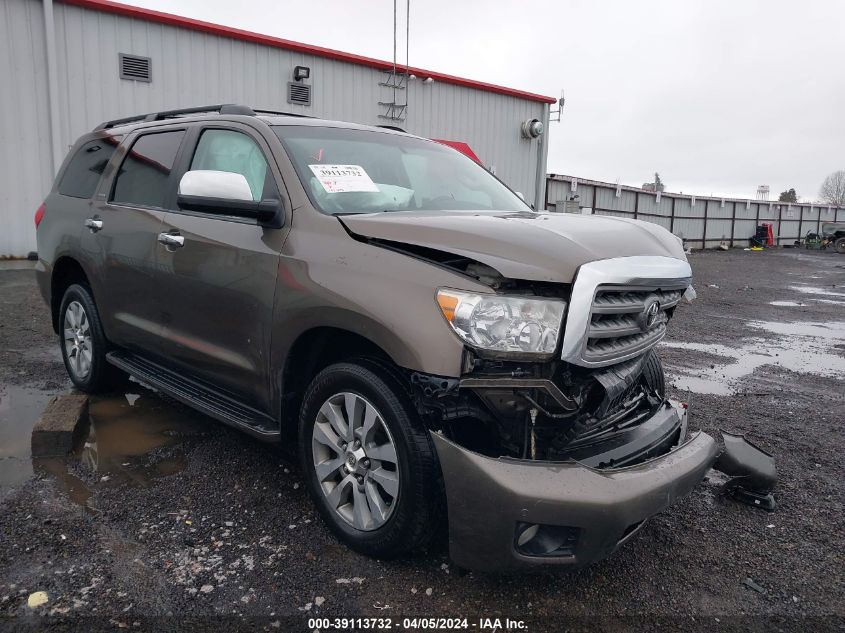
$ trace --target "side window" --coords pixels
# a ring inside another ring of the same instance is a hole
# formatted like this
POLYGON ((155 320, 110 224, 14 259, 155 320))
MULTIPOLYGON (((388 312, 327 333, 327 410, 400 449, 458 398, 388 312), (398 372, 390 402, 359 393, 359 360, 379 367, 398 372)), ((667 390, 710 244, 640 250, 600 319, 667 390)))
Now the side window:
POLYGON ((112 156, 120 139, 119 137, 106 137, 85 142, 79 149, 68 164, 58 188, 58 193, 62 195, 79 198, 91 198, 95 192, 101 176, 105 168, 112 156))
POLYGON ((153 133, 138 137, 123 162, 116 178, 112 198, 112 202, 163 208, 167 197, 169 178, 178 150, 185 134, 184 130, 167 132, 153 133))
POLYGON ((268 169, 268 165, 261 150, 254 140, 245 134, 233 130, 209 129, 202 133, 190 166, 190 171, 201 170, 211 170, 238 173, 245 177, 250 187, 254 202, 262 199, 268 169))

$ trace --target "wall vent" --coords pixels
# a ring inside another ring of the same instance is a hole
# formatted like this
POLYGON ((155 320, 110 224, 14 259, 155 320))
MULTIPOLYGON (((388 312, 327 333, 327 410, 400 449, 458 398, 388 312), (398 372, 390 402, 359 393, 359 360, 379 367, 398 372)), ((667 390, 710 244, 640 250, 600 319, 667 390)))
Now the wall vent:
POLYGON ((312 86, 296 82, 288 82, 288 103, 306 106, 311 106, 311 87, 312 86))
POLYGON ((147 82, 151 82, 151 58, 119 53, 119 70, 121 79, 147 82))

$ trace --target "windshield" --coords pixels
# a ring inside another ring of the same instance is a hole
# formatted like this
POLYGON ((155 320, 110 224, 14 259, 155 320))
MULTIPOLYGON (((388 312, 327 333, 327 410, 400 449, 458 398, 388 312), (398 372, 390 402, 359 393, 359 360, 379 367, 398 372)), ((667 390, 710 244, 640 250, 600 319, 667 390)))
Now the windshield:
POLYGON ((457 151, 438 143, 403 135, 351 129, 307 126, 274 126, 294 165, 300 179, 314 204, 325 213, 338 214, 397 211, 465 210, 530 211, 523 201, 476 162, 457 151))

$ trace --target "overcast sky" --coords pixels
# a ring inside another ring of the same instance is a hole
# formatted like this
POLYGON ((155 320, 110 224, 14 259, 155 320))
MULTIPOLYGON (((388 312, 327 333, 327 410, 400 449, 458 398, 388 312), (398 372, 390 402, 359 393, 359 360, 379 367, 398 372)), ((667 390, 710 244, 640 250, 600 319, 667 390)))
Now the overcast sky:
MULTIPOLYGON (((816 200, 823 176, 845 165, 845 2, 838 0, 714 0, 618 1, 569 0, 504 2, 493 0, 411 0, 410 65, 558 97, 563 88, 567 100, 561 123, 551 123, 548 169, 552 172, 639 186, 659 171, 669 190, 689 193, 753 197, 759 184, 769 184, 775 200, 780 191, 794 186, 801 200, 816 200)), ((123 0, 128 3, 381 59, 392 59, 393 0, 321 0, 313 2, 267 0, 123 0)), ((405 0, 399 0, 403 16, 405 0)))

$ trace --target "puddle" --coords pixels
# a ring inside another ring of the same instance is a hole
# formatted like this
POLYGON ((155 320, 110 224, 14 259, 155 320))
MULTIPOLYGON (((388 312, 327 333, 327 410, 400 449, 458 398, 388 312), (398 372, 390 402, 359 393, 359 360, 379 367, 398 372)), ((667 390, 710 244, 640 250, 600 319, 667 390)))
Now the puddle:
POLYGON ((205 434, 211 421, 206 417, 175 403, 163 400, 151 392, 144 392, 140 394, 134 393, 107 399, 92 399, 89 408, 90 427, 88 437, 79 453, 79 460, 85 469, 109 480, 126 481, 145 486, 155 477, 175 474, 185 466, 182 457, 167 457, 150 464, 149 456, 160 449, 181 444, 205 434))
POLYGON ((845 298, 845 292, 838 292, 824 288, 809 286, 793 285, 788 287, 790 289, 805 294, 826 296, 839 297, 845 298))
POLYGON ((50 393, 17 387, 8 386, 0 396, 0 499, 31 477, 34 472, 54 479, 62 491, 75 503, 88 507, 92 491, 86 481, 98 485, 114 485, 124 483, 147 487, 155 478, 174 475, 185 467, 184 451, 167 449, 179 449, 207 433, 213 423, 210 419, 179 404, 165 400, 139 385, 133 392, 109 397, 92 397, 89 406, 88 433, 83 445, 67 457, 31 457, 31 431, 50 397, 50 393))
POLYGON ((741 379, 753 373, 757 368, 765 366, 777 366, 799 373, 841 378, 845 376, 845 357, 831 352, 834 345, 845 342, 845 322, 809 323, 791 323, 755 321, 747 323, 749 327, 778 336, 774 339, 755 338, 747 341, 740 347, 681 342, 662 342, 662 346, 723 357, 726 361, 703 368, 694 369, 674 365, 669 373, 673 376, 670 381, 678 389, 704 394, 732 395, 743 390, 738 386, 741 379))
POLYGON ((0 501, 12 490, 32 476, 33 470, 30 458, 31 432, 51 394, 43 391, 10 385, 0 388, 0 501))

